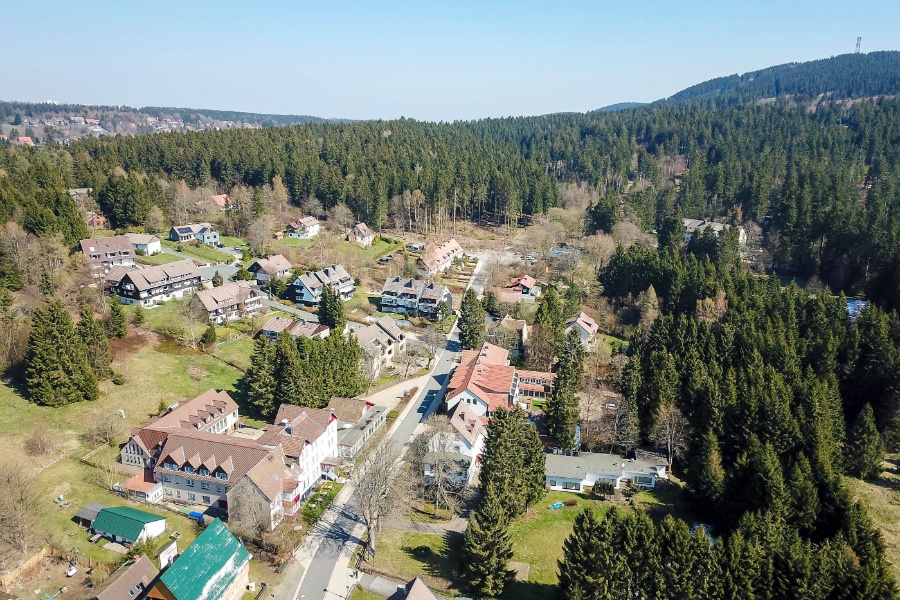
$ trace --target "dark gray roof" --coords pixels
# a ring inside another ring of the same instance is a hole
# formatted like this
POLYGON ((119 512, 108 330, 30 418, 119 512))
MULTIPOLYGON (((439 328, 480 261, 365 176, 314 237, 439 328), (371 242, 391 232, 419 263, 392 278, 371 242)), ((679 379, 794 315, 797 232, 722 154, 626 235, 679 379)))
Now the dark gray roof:
POLYGON ((106 506, 98 502, 94 502, 80 509, 75 515, 77 519, 93 522, 101 510, 107 508, 106 506))
POLYGON ((580 453, 579 457, 554 454, 546 454, 546 475, 563 478, 580 479, 585 479, 588 473, 621 477, 624 471, 655 473, 658 462, 654 462, 630 459, 625 459, 617 455, 597 453, 580 453))

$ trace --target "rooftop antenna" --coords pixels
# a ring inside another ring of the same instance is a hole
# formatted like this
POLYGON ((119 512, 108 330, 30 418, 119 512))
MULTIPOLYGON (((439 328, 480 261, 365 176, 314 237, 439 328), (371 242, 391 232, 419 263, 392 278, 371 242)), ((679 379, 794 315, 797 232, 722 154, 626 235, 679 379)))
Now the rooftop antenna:
POLYGON ((860 54, 861 38, 861 36, 860 36, 858 37, 857 38, 855 52, 855 54, 860 54))

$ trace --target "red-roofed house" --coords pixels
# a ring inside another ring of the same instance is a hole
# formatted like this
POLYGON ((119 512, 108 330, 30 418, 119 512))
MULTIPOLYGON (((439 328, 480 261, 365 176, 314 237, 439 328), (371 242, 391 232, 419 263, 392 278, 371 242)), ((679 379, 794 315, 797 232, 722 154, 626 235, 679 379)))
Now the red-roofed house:
POLYGON ((32 138, 28 136, 18 136, 17 141, 21 144, 28 146, 34 146, 34 142, 32 138))
POLYGON ((428 248, 417 260, 417 265, 421 275, 428 277, 447 270, 452 264, 454 260, 463 256, 463 250, 455 239, 451 239, 444 243, 428 248))

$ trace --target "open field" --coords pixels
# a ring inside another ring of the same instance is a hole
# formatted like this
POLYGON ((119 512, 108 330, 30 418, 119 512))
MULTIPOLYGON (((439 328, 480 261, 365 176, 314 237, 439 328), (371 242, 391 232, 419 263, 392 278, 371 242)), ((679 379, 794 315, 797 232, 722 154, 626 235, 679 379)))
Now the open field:
POLYGON ((887 456, 887 461, 885 465, 889 470, 884 471, 879 478, 869 481, 863 481, 852 478, 845 478, 846 483, 850 486, 854 499, 861 500, 868 510, 869 515, 882 534, 885 544, 885 553, 895 578, 900 578, 900 474, 897 470, 900 463, 900 455, 893 454, 887 456))
POLYGON ((161 252, 150 256, 136 256, 136 262, 140 264, 153 266, 158 265, 166 264, 182 260, 180 257, 165 252, 161 252))

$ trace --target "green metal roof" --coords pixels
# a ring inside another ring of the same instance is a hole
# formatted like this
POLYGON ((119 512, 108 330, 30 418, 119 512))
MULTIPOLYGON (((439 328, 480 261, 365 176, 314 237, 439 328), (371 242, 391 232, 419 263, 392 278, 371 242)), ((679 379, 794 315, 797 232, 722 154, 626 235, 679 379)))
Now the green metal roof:
POLYGON ((146 524, 166 519, 165 517, 130 507, 120 506, 122 507, 103 508, 98 514, 92 525, 94 530, 103 532, 120 537, 132 542, 137 540, 146 524))
POLYGON ((219 519, 215 519, 161 576, 160 580, 176 600, 218 600, 239 575, 250 559, 250 554, 219 519))

